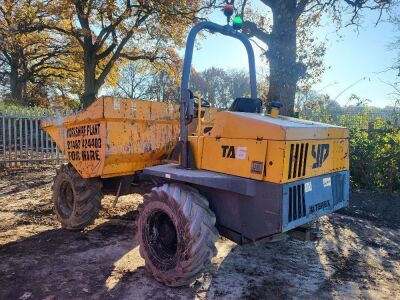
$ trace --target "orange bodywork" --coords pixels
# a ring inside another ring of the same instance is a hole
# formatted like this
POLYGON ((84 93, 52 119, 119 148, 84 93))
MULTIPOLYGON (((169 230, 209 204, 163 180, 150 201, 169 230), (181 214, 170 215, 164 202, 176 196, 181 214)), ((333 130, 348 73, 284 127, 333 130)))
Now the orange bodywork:
MULTIPOLYGON (((342 127, 280 116, 274 118, 268 115, 233 112, 218 112, 214 109, 206 108, 204 118, 196 118, 189 127, 189 142, 193 151, 196 168, 281 184, 349 169, 348 146, 348 130, 342 127)), ((46 120, 42 122, 42 128, 49 133, 66 158, 84 178, 100 177, 104 178, 130 175, 147 167, 162 163, 176 145, 179 133, 179 106, 166 103, 108 97, 101 97, 84 111, 78 114, 46 120)))
POLYGON ((197 168, 229 174, 247 178, 266 181, 281 184, 349 169, 348 130, 343 127, 281 116, 275 117, 251 113, 229 112, 218 112, 215 116, 213 128, 202 136, 190 136, 189 140, 193 151, 197 168))
MULTIPOLYGON (((159 164, 172 150, 176 143, 179 133, 179 106, 174 104, 109 97, 101 97, 84 111, 75 115, 49 119, 42 122, 42 129, 49 133, 66 158, 80 174, 83 178, 104 177, 113 177, 131 174, 148 166, 159 164)), ((211 114, 207 112, 206 117, 211 114)))

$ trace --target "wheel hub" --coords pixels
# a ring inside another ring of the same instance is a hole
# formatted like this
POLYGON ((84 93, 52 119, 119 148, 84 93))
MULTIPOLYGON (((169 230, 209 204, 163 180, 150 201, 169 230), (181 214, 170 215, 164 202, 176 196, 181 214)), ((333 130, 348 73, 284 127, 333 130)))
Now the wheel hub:
POLYGON ((149 245, 154 256, 160 261, 170 260, 173 259, 176 254, 177 250, 177 235, 175 226, 172 220, 168 214, 162 211, 157 211, 151 215, 148 222, 149 236, 149 245))

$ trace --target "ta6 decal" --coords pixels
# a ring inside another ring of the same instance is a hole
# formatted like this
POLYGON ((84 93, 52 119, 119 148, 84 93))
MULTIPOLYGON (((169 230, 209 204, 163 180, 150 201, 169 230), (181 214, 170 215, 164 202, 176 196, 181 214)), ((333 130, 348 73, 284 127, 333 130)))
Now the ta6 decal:
POLYGON ((223 145, 221 146, 222 150, 222 157, 227 158, 238 159, 242 160, 246 159, 247 155, 247 147, 239 146, 235 146, 223 145))

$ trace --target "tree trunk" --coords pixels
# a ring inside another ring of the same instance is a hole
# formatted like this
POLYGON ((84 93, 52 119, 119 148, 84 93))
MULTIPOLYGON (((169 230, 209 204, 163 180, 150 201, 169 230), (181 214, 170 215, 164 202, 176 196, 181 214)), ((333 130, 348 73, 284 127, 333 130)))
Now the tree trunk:
POLYGON ((84 109, 95 101, 98 93, 98 88, 96 82, 96 53, 90 49, 85 49, 84 52, 84 92, 81 98, 81 103, 84 109))
POLYGON ((298 77, 296 58, 296 0, 280 1, 271 7, 273 14, 273 26, 268 46, 268 56, 270 67, 270 82, 268 98, 269 101, 280 101, 283 105, 281 111, 281 115, 294 116, 294 108, 296 88, 298 77))
POLYGON ((11 66, 10 77, 11 100, 23 105, 23 85, 20 80, 19 78, 18 69, 13 66, 11 66))

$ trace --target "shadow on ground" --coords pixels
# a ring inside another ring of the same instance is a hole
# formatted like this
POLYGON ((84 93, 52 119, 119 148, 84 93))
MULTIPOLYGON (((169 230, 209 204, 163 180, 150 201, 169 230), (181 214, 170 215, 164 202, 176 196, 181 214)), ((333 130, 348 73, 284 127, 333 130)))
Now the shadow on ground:
MULTIPOLYGON (((297 289, 302 288, 304 294, 313 295, 325 284, 316 283, 325 275, 314 244, 309 242, 283 241, 255 246, 249 245, 239 247, 224 238, 217 242, 218 254, 208 272, 191 286, 182 288, 169 288, 155 281, 145 269, 139 254, 135 237, 134 219, 138 216, 135 210, 116 219, 109 220, 84 232, 72 232, 61 229, 49 230, 5 245, 0 248, 0 295, 5 299, 17 299, 24 295, 30 295, 30 299, 150 299, 239 298, 284 298, 293 294, 297 289)), ((324 289, 324 293, 329 296, 329 290, 324 289)))
MULTIPOLYGON (((106 297, 109 293, 106 282, 114 270, 114 264, 125 255, 137 247, 134 237, 135 231, 133 221, 111 220, 99 225, 90 230, 83 232, 72 232, 61 229, 45 231, 36 235, 10 243, 0 247, 0 294, 2 299, 17 299, 26 292, 32 294, 31 299, 42 299, 47 297, 59 299, 85 299, 89 297, 106 297)), ((131 217, 136 217, 131 212, 131 217)))
MULTIPOLYGON (((34 184, 53 175, 49 171, 45 178, 39 173, 31 176, 26 185, 32 184, 31 188, 20 187, 19 191, 9 194, 6 186, 0 189, 8 193, 0 197, 0 216, 12 218, 3 221, 7 226, 0 225, 0 243, 0 299, 18 299, 25 294, 25 299, 220 299, 339 299, 358 298, 395 299, 400 293, 400 199, 384 194, 358 193, 352 194, 349 208, 322 219, 323 240, 317 242, 304 242, 292 240, 284 240, 273 243, 239 246, 223 238, 217 241, 218 252, 210 269, 198 280, 189 287, 177 288, 166 287, 154 280, 145 269, 135 239, 134 221, 138 215, 135 209, 142 198, 133 196, 118 204, 118 210, 110 209, 113 198, 107 198, 103 203, 106 208, 95 225, 83 232, 70 232, 59 228, 51 211, 50 184, 34 184), (11 238, 14 233, 20 234, 15 238, 11 238)), ((22 173, 10 178, 10 183, 16 186, 22 173)))

